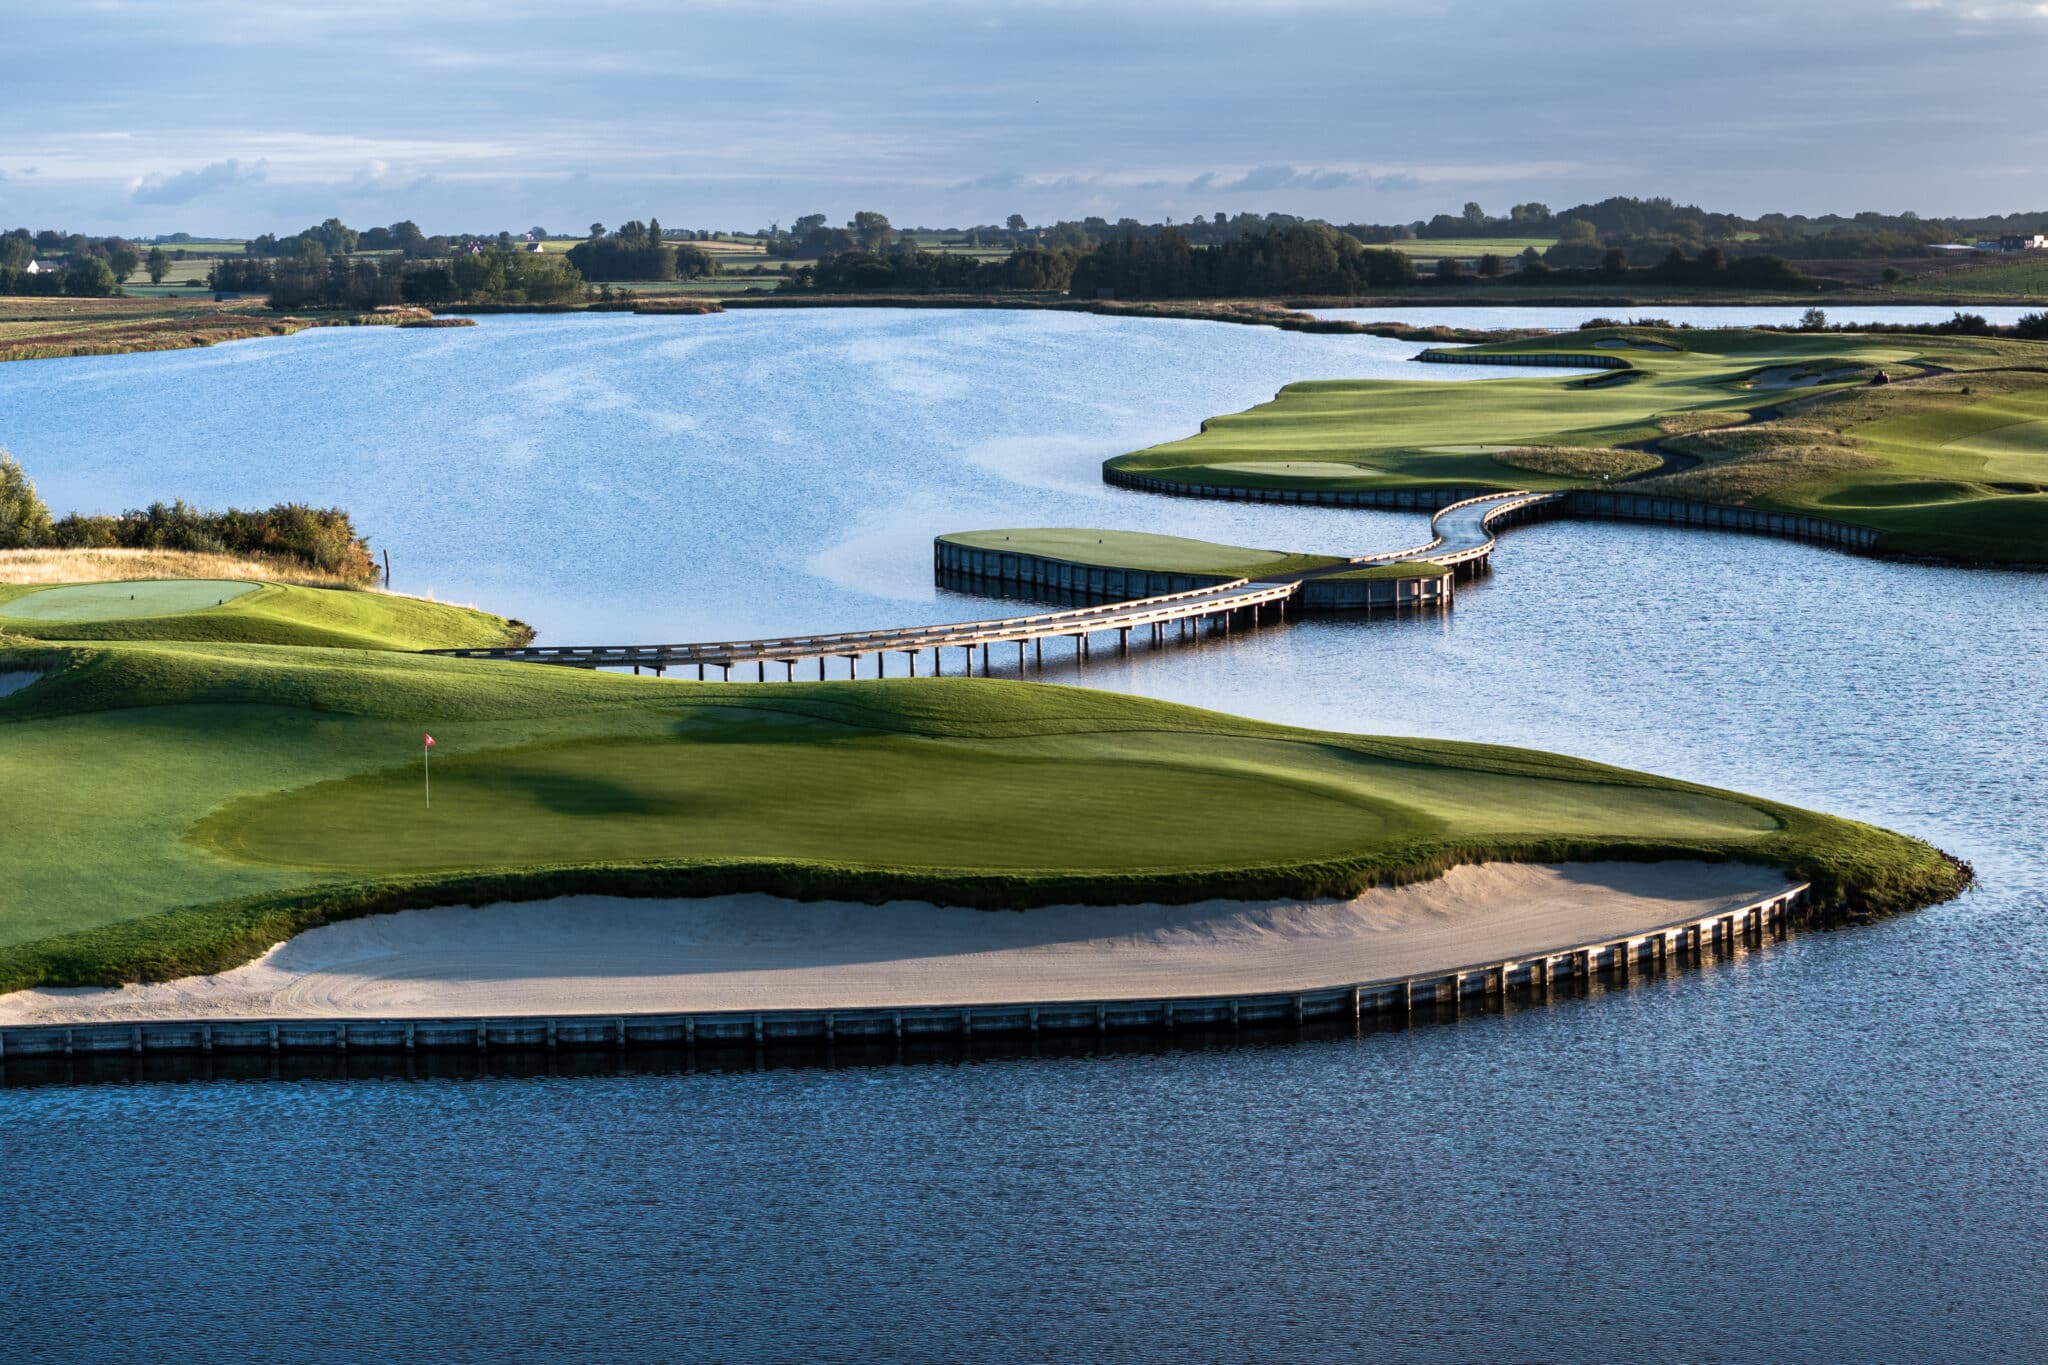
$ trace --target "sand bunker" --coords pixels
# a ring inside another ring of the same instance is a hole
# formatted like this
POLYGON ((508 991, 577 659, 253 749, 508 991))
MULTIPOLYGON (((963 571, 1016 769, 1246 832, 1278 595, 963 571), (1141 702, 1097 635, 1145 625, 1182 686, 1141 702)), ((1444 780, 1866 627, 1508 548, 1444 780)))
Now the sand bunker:
POLYGON ((1821 372, 1809 371, 1786 367, 1763 370, 1750 380, 1747 387, 1759 389, 1777 389, 1798 388, 1843 382, 1860 377, 1862 371, 1856 367, 1839 368, 1821 372))
POLYGON ((1786 889, 1783 873, 1753 865, 1677 862, 1459 867, 1429 884, 1377 889, 1351 901, 1250 903, 1215 901, 1186 906, 1058 907, 1021 912, 985 912, 912 903, 798 903, 759 895, 668 901, 586 897, 478 908, 445 908, 371 917, 312 930, 245 966, 219 975, 117 989, 45 989, 0 996, 0 1025, 210 1017, 376 1018, 942 1005, 1276 992, 1412 975, 1562 948, 1731 910, 1786 889))

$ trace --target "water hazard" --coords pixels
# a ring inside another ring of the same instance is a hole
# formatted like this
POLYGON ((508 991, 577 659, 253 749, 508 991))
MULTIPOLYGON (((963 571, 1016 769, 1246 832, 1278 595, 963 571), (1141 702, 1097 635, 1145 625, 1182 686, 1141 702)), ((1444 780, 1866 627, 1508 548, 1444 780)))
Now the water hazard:
MULTIPOLYGON (((2044 841, 2041 578, 1878 563, 1767 540, 1618 525, 1550 523, 1511 532, 1492 575, 1436 620, 1302 623, 1192 650, 1059 665, 1048 676, 1310 725, 1543 746, 1787 799, 1917 832, 1977 864, 1985 885, 1961 902, 1870 929, 1803 936, 1731 965, 1431 1028, 1273 1043, 808 1067, 573 1075, 332 1076, 0 1090, 0 1140, 17 1193, 0 1223, 12 1253, 0 1341, 63 1341, 72 1355, 823 1358, 1556 1357, 1887 1359, 2018 1354, 2048 1330, 2038 1250, 2048 1232, 2044 841)), ((1394 343, 1084 318, 898 313, 671 319, 490 320, 472 332, 313 335, 210 352, 0 366, 0 433, 61 505, 112 506, 171 492, 210 502, 296 496, 351 505, 410 574, 535 619, 549 638, 801 628, 974 614, 930 589, 929 533, 967 526, 1080 521, 1322 551, 1407 542, 1421 518, 1153 500, 1096 486, 1098 459, 1264 397, 1285 378, 1410 372, 1394 343)))

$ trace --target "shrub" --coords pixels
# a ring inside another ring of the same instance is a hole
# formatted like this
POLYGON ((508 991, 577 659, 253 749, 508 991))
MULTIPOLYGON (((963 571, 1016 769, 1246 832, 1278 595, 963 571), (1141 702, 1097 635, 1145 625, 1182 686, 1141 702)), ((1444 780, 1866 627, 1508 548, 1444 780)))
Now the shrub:
POLYGON ((31 548, 51 543, 52 525, 48 509, 38 494, 34 484, 11 454, 0 448, 0 549, 31 548))

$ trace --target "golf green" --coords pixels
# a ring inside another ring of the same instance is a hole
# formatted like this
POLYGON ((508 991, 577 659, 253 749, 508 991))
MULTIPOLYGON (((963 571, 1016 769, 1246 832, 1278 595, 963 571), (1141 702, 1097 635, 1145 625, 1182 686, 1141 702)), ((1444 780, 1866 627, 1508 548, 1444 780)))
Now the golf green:
POLYGON ((263 587, 259 581, 201 580, 153 580, 74 584, 43 589, 0 604, 0 615, 14 619, 45 622, 79 622, 177 615, 216 607, 263 587))

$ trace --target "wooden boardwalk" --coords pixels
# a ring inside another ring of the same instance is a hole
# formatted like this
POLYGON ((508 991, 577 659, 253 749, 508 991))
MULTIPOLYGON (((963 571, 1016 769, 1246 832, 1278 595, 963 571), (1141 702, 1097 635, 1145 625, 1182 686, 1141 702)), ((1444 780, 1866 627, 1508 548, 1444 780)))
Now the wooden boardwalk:
POLYGON ((1049 639, 1071 639, 1079 656, 1087 658, 1095 635, 1115 634, 1119 650, 1127 650, 1134 632, 1143 632, 1152 645, 1262 624, 1299 610, 1304 583, 1362 567, 1408 562, 1438 564, 1447 572, 1484 564, 1495 546, 1494 524, 1556 499, 1558 495, 1521 491, 1463 499, 1434 513, 1431 540, 1405 550, 1357 557, 1326 569, 1239 580, 1156 596, 998 619, 756 639, 639 645, 555 646, 427 651, 442 656, 590 668, 629 668, 661 675, 674 668, 695 668, 700 679, 716 668, 721 679, 730 679, 733 668, 753 664, 757 680, 768 680, 770 666, 782 667, 785 680, 795 680, 798 665, 815 662, 821 680, 832 660, 846 661, 848 677, 858 677, 863 659, 875 660, 875 676, 885 676, 888 656, 903 655, 909 676, 918 674, 920 658, 929 650, 933 675, 943 674, 947 649, 962 650, 961 671, 972 673, 977 649, 983 674, 990 672, 993 647, 1016 644, 1020 669, 1034 656, 1042 665, 1043 642, 1049 639))

